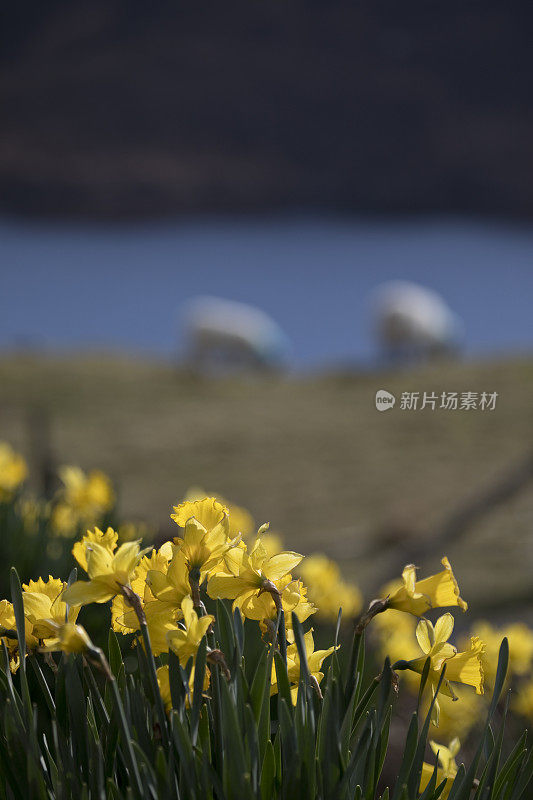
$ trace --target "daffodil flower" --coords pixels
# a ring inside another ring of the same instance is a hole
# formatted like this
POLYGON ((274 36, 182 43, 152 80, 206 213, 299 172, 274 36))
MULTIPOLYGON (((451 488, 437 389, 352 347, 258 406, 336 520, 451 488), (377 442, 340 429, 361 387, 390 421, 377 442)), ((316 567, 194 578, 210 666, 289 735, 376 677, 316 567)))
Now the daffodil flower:
POLYGON ((87 570, 90 581, 77 581, 65 590, 62 600, 69 605, 83 605, 94 602, 103 603, 111 599, 116 595, 122 592, 123 587, 129 587, 132 579, 135 575, 135 569, 141 557, 152 548, 140 550, 139 542, 129 542, 122 545, 113 553, 96 542, 87 545, 87 570))
POLYGON ((533 720, 533 682, 531 679, 521 685, 519 691, 512 699, 512 708, 519 714, 530 720, 533 720))
MULTIPOLYGON (((17 635, 16 630, 16 622, 13 605, 6 600, 0 600, 0 638, 2 638, 8 651, 9 665, 11 672, 16 672, 20 664, 20 655, 17 635)), ((38 644, 38 640, 33 634, 32 625, 29 619, 25 616, 25 626, 26 644, 28 649, 34 649, 38 644)))
POLYGON ((99 520, 106 512, 113 508, 115 501, 115 497, 111 481, 102 471, 94 470, 87 474, 77 466, 64 466, 58 471, 64 486, 59 496, 60 498, 52 513, 52 524, 57 534, 70 536, 72 532, 72 527, 82 523, 90 525, 99 520))
POLYGON ((509 670, 507 676, 507 681, 511 680, 511 675, 522 676, 530 675, 533 665, 533 633, 527 625, 521 622, 516 622, 501 628, 495 628, 489 623, 485 621, 480 621, 475 623, 471 629, 471 634, 480 638, 487 645, 483 660, 483 666, 486 680, 492 685, 495 679, 500 646, 504 637, 508 639, 509 647, 509 670))
POLYGON ((484 685, 483 656, 485 649, 485 644, 477 637, 471 637, 470 648, 463 652, 459 652, 453 657, 446 661, 446 677, 447 681, 456 682, 474 687, 476 694, 480 695, 484 694, 484 685))
MULTIPOLYGON (((450 739, 458 736, 462 739, 467 737, 470 731, 477 723, 484 712, 485 706, 483 697, 478 695, 469 685, 454 684, 454 692, 457 699, 444 695, 439 695, 439 706, 438 723, 439 735, 450 739)), ((427 696, 423 705, 425 716, 432 698, 427 696)), ((406 674, 416 677, 416 673, 407 672, 406 674)))
POLYGON ((224 553, 233 544, 229 537, 229 524, 228 509, 213 497, 207 497, 202 500, 193 502, 185 502, 174 508, 174 513, 171 517, 177 525, 184 528, 183 537, 175 537, 175 543, 182 549, 189 570, 196 569, 204 576, 219 563, 224 553))
MULTIPOLYGON (((158 668, 156 674, 159 688, 167 713, 172 709, 172 701, 169 677, 169 668, 167 664, 158 668)), ((190 707, 193 694, 195 669, 193 665, 189 678, 189 686, 186 701, 186 706, 190 707)), ((210 674, 209 670, 205 670, 203 686, 203 692, 209 688, 210 680, 210 674)))
POLYGON ((12 449, 10 445, 4 442, 0 442, 0 503, 9 501, 26 478, 28 473, 27 464, 23 457, 12 449))
POLYGON ((288 551, 269 556, 259 537, 250 553, 237 547, 235 551, 238 560, 234 565, 236 574, 230 575, 215 575, 209 579, 207 590, 209 596, 213 598, 225 598, 234 600, 233 607, 237 608, 249 607, 254 598, 266 591, 271 594, 276 604, 281 604, 281 595, 276 583, 294 569, 304 557, 296 552, 288 551))
MULTIPOLYGON (((281 598, 281 604, 284 611, 287 627, 292 626, 292 613, 295 613, 300 622, 304 622, 313 614, 317 612, 316 606, 308 600, 306 587, 298 580, 293 579, 290 573, 273 582, 281 598)), ((243 615, 248 618, 260 622, 263 631, 267 630, 265 624, 269 622, 275 625, 278 610, 270 592, 264 592, 260 594, 254 593, 246 599, 240 607, 243 615)))
MULTIPOLYGON (((437 786, 444 780, 446 780, 446 784, 440 798, 444 800, 448 798, 453 782, 458 770, 455 758, 460 749, 460 740, 456 737, 450 743, 449 747, 430 741, 431 748, 437 757, 439 766, 437 770, 437 786)), ((422 766, 422 771, 419 792, 422 793, 431 780, 434 770, 434 766, 424 762, 422 766)))
POLYGON ((421 658, 415 659, 410 662, 410 669, 422 673, 428 656, 430 660, 430 671, 439 673, 444 662, 457 654, 457 649, 447 641, 454 630, 454 617, 448 612, 439 618, 434 626, 429 620, 421 619, 416 628, 415 635, 420 648, 425 655, 421 658))
POLYGON ((50 652, 61 651, 68 654, 87 653, 94 653, 101 652, 93 644, 89 636, 83 626, 69 622, 59 624, 55 622, 51 622, 51 627, 54 631, 54 640, 43 647, 39 648, 41 652, 50 652))
MULTIPOLYGON (((220 495, 211 495, 227 510, 229 517, 229 537, 233 538, 239 535, 246 537, 250 536, 254 530, 254 521, 252 516, 248 510, 235 504, 230 502, 220 495)), ((200 487, 191 487, 187 492, 185 498, 186 502, 194 502, 204 500, 209 494, 200 487)))
POLYGON ((184 598, 191 593, 189 578, 189 567, 186 555, 183 549, 177 546, 173 550, 172 558, 166 569, 156 568, 150 568, 146 574, 146 583, 154 597, 163 604, 174 608, 179 609, 184 598))
MULTIPOLYGON (((163 575, 167 572, 173 553, 173 545, 167 541, 159 550, 153 550, 150 555, 145 555, 140 561, 135 570, 135 574, 130 583, 132 589, 141 599, 148 618, 147 608, 153 606, 156 599, 147 580, 148 575, 152 569, 163 575)), ((114 596, 111 609, 112 615, 112 627, 116 632, 129 633, 139 630, 139 621, 135 612, 122 594, 114 596)), ((152 609, 149 616, 156 616, 156 608, 152 609)), ((156 606, 159 612, 165 610, 160 606, 156 606)))
POLYGON ((95 543, 105 548, 112 555, 117 548, 118 534, 109 526, 105 533, 96 526, 93 530, 88 530, 81 540, 75 543, 72 550, 72 554, 80 566, 87 572, 88 562, 88 548, 95 543))
MULTIPOLYGON (((482 659, 484 644, 476 637, 472 637, 470 650, 458 653, 455 647, 446 641, 453 631, 454 623, 452 615, 448 613, 440 617, 434 626, 427 619, 421 619, 416 630, 416 638, 425 656, 408 661, 399 661, 394 664, 394 669, 407 669, 422 674, 428 657, 430 661, 428 676, 428 683, 435 694, 440 680, 442 668, 446 666, 445 678, 442 682, 439 691, 455 700, 456 696, 451 685, 452 682, 473 686, 478 694, 484 693, 482 659)), ((438 699, 435 700, 432 716, 434 724, 438 724, 440 710, 438 699)))
MULTIPOLYGON (((45 640, 56 637, 55 623, 60 624, 65 622, 67 611, 67 606, 62 595, 67 584, 50 576, 46 582, 41 577, 36 581, 30 581, 22 586, 25 617, 31 622, 33 635, 37 638, 45 640)), ((69 607, 68 612, 68 622, 75 622, 79 612, 79 607, 69 607)))
MULTIPOLYGON (((167 542, 157 551, 153 551, 150 556, 144 556, 135 570, 135 574, 130 583, 132 591, 140 598, 149 634, 152 652, 156 656, 168 651, 167 632, 175 628, 177 621, 182 616, 181 605, 158 600, 152 592, 147 576, 151 572, 164 576, 175 548, 171 543, 167 542)), ((128 600, 122 593, 114 597, 111 608, 112 614, 112 624, 115 631, 123 633, 135 632, 140 629, 140 622, 136 610, 132 608, 128 600)))
POLYGON ((181 606, 183 617, 183 622, 181 626, 169 631, 166 635, 167 641, 170 648, 178 657, 181 665, 185 667, 190 657, 195 658, 202 639, 206 634, 209 628, 214 621, 214 617, 211 615, 198 616, 194 609, 192 598, 188 596, 182 600, 181 606))
POLYGON ((341 607, 344 618, 351 618, 360 612, 362 607, 362 596, 357 586, 347 583, 343 580, 339 566, 325 555, 320 553, 316 553, 306 557, 300 566, 298 571, 308 587, 309 598, 318 608, 320 617, 335 622, 341 607))
MULTIPOLYGON (((304 635, 307 663, 311 678, 316 682, 317 687, 324 677, 323 673, 320 671, 324 660, 334 652, 335 647, 331 647, 326 650, 314 650, 313 630, 311 629, 304 635)), ((291 684, 291 700, 296 703, 298 690, 298 686, 300 679, 300 659, 297 646, 293 641, 287 648, 287 669, 289 680, 291 684)), ((278 693, 277 676, 274 664, 272 668, 270 695, 278 693)))
POLYGON ((416 580, 416 566, 407 564, 402 573, 403 585, 390 595, 387 602, 387 607, 407 612, 417 616, 421 616, 430 609, 434 608, 459 606, 463 611, 467 611, 467 604, 460 596, 459 588, 448 559, 444 557, 441 562, 444 566, 444 570, 428 578, 421 580, 416 580))

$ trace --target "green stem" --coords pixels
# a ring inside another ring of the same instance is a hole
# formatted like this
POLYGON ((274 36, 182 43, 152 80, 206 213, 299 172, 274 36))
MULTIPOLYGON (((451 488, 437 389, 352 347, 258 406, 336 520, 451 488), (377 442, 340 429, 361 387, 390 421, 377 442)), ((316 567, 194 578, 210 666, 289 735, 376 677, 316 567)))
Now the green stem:
POLYGON ((287 662, 287 645, 285 619, 281 595, 279 590, 273 582, 265 579, 260 590, 260 593, 267 592, 271 595, 278 613, 279 620, 278 629, 278 643, 280 654, 285 662, 287 662))
POLYGON ((389 606, 389 598, 373 600, 367 610, 358 620, 355 627, 355 634, 361 634, 376 615, 385 611, 389 606))
POLYGON ((123 587, 122 590, 124 596, 133 609, 138 619, 144 643, 150 680, 159 723, 161 730, 161 735, 166 745, 169 746, 169 735, 166 714, 157 679, 157 674, 155 661, 151 646, 150 638, 145 614, 140 597, 129 587, 123 587))
MULTIPOLYGON (((212 694, 214 700, 213 709, 215 736, 215 750, 218 758, 220 758, 222 765, 223 751, 223 739, 222 716, 220 681, 220 667, 216 664, 210 664, 211 675, 213 690, 212 694)), ((216 649, 216 642, 214 633, 208 633, 208 643, 211 649, 216 649)), ((222 769, 220 773, 222 776, 222 769)))

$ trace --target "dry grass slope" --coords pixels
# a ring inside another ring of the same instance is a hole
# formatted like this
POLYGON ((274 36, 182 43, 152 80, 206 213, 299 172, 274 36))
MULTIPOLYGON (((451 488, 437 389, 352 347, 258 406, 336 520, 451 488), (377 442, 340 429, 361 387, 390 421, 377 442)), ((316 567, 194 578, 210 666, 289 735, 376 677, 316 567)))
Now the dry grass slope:
MULTIPOLYGON (((431 538, 458 505, 494 481, 530 451, 533 416, 533 361, 523 359, 481 363, 456 363, 380 375, 342 374, 280 379, 199 381, 179 373, 169 364, 112 357, 38 357, 16 355, 0 359, 0 437, 9 440, 32 458, 28 419, 37 407, 49 415, 53 456, 57 463, 78 463, 85 468, 100 467, 110 473, 119 486, 121 511, 128 517, 141 518, 167 528, 169 508, 192 485, 202 485, 250 508, 260 523, 268 519, 294 549, 326 551, 341 560, 345 572, 370 590, 395 573, 404 558, 416 558, 417 542, 431 538), (398 395, 403 391, 496 391, 500 394, 495 412, 400 411, 376 412, 373 399, 377 388, 386 388, 398 395)), ((530 592, 530 565, 533 558, 533 482, 469 528, 458 540, 445 546, 474 606, 486 606, 502 593, 511 601, 530 592)), ((423 559, 429 568, 437 566, 443 546, 423 559)))

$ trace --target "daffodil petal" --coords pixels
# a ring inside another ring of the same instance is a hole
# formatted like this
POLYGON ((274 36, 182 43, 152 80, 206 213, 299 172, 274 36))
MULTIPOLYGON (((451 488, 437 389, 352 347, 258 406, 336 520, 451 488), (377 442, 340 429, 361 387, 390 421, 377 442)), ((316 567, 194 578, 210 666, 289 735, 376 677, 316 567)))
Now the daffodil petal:
POLYGON ((454 626, 454 619, 451 613, 444 613, 436 622, 434 626, 434 632, 435 646, 447 642, 453 632, 454 626))
POLYGON ((94 602, 103 603, 112 598, 116 592, 110 591, 109 587, 97 581, 77 581, 66 589, 63 595, 63 600, 70 606, 74 606, 83 605, 94 602))
POLYGON ((433 625, 427 619, 421 619, 416 628, 416 637, 420 647, 425 654, 429 654, 432 648, 434 641, 433 625))
POLYGON ((269 580, 274 581, 278 580, 291 571, 302 561, 303 555, 290 551, 286 551, 273 556, 264 563, 262 569, 263 573, 269 580))

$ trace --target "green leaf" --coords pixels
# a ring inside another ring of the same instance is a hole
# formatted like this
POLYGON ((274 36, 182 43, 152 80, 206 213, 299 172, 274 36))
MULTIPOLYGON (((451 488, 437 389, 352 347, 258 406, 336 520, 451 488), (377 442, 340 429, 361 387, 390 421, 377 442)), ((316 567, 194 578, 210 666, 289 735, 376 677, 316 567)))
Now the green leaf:
POLYGON ((300 665, 300 680, 303 680, 305 684, 309 683, 310 674, 307 659, 307 654, 304 637, 303 628, 295 613, 293 611, 292 616, 294 638, 298 653, 300 665))
POLYGON ((185 701, 188 688, 188 683, 186 681, 187 689, 181 675, 181 669, 178 656, 171 650, 169 650, 168 666, 169 670, 169 682, 172 704, 173 708, 179 710, 183 710, 185 706, 185 701))
POLYGON ((404 786, 407 797, 407 783, 409 775, 411 771, 418 743, 418 717, 415 711, 412 716, 408 731, 402 760, 392 796, 392 800, 400 800, 404 792, 404 786))
POLYGON ((287 707, 292 709, 292 703, 289 678, 288 677, 286 662, 282 658, 279 652, 277 650, 274 654, 274 659, 279 699, 282 698, 287 702, 287 707))
POLYGON ((469 800, 473 784, 490 724, 499 700, 503 687, 507 671, 509 658, 509 651, 508 640, 504 638, 500 647, 497 670, 493 694, 489 710, 483 731, 481 733, 478 747, 472 760, 461 781, 456 776, 449 795, 448 800, 469 800))
POLYGON ((508 639, 505 637, 502 641, 499 652, 497 671, 494 686, 493 694, 488 716, 489 720, 491 720, 500 698, 503 688, 508 668, 509 660, 509 648, 508 639))
MULTIPOLYGON (((362 674, 361 661, 360 657, 362 652, 364 663, 364 633, 356 633, 354 632, 347 671, 347 676, 345 688, 345 702, 349 702, 352 697, 356 684, 358 676, 362 674)), ((357 703, 357 696, 354 701, 357 703)))
POLYGON ((229 612, 225 601, 221 600, 216 600, 216 611, 215 622, 216 636, 219 646, 229 663, 233 661, 233 656, 235 648, 235 637, 232 617, 229 612))
POLYGON ((12 566, 10 577, 12 602, 14 610, 19 648, 20 658, 20 664, 19 669, 20 677, 21 691, 26 721, 29 729, 30 728, 33 714, 26 673, 26 639, 24 607, 20 580, 16 569, 12 566))
POLYGON ((275 795, 275 790, 276 768, 274 750, 273 746, 270 740, 269 740, 266 747, 261 772, 261 784, 260 782, 261 796, 262 800, 271 800, 275 795))
POLYGON ((117 678, 124 667, 120 646, 116 635, 113 629, 110 627, 108 639, 109 663, 111 670, 115 677, 117 678))
POLYGON ((238 652, 238 656, 239 660, 241 659, 243 654, 244 648, 244 632, 243 621, 241 613, 238 607, 233 611, 233 625, 235 641, 238 652))
POLYGON ((36 657, 32 656, 29 660, 36 676, 44 699, 50 713, 53 715, 55 714, 55 703, 51 693, 50 688, 43 673, 36 657))

